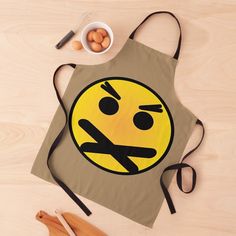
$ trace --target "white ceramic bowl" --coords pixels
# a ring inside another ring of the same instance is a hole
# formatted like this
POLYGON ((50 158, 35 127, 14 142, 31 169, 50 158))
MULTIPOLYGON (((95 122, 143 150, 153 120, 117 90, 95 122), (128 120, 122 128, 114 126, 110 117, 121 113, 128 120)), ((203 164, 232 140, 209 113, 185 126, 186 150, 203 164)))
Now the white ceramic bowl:
POLYGON ((103 22, 97 22, 99 21, 90 23, 83 28, 81 35, 81 42, 85 50, 89 52, 89 53, 96 54, 102 54, 108 51, 111 47, 113 43, 113 33, 111 29, 107 24, 103 22), (98 52, 96 52, 92 51, 88 43, 87 39, 87 35, 90 30, 96 29, 97 28, 104 28, 107 32, 110 38, 110 45, 105 50, 98 52))

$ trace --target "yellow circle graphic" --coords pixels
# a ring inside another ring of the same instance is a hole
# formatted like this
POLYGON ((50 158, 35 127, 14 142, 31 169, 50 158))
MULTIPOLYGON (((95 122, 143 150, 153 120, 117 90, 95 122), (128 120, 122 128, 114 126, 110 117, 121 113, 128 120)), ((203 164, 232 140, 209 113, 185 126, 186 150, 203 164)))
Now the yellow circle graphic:
POLYGON ((157 165, 167 154, 172 144, 174 132, 174 126, 170 111, 162 99, 157 93, 147 86, 135 80, 121 77, 110 77, 96 81, 85 88, 81 91, 75 100, 71 108, 69 118, 69 127, 72 138, 75 144, 84 157, 99 168, 117 174, 126 174, 128 175, 141 173, 150 169, 157 165))

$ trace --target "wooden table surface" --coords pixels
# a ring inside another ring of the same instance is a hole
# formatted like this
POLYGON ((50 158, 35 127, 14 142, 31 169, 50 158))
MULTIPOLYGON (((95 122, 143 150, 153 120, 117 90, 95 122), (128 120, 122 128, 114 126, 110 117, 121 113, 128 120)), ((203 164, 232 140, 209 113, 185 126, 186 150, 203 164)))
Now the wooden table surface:
MULTIPOLYGON (((148 13, 158 10, 168 10, 174 12, 180 20, 183 31, 183 44, 180 58, 176 73, 175 84, 176 91, 182 102, 204 121, 206 128, 206 137, 202 146, 189 161, 198 171, 198 180, 196 189, 191 195, 185 195, 178 190, 174 178, 170 188, 178 213, 170 216, 165 200, 152 230, 129 220, 91 201, 85 200, 94 213, 88 220, 102 229, 110 236, 165 236, 180 235, 223 236, 236 235, 236 85, 236 23, 236 0, 180 0, 138 1, 132 0, 104 1, 34 0, 0 0, 0 98, 1 102, 0 130, 0 217, 1 235, 38 236, 48 235, 46 227, 35 220, 36 213, 41 209, 51 213, 57 208, 75 213, 86 218, 61 189, 30 174, 32 164, 44 138, 58 104, 52 85, 52 75, 57 66, 63 63, 97 64, 107 61, 116 55, 132 30, 148 13), (106 22, 114 30, 115 40, 112 49, 104 55, 98 56, 91 55, 84 51, 74 52, 69 44, 61 50, 56 50, 54 44, 74 26, 78 25, 84 14, 88 14, 82 25, 97 20, 106 22)), ((168 16, 154 16, 135 39, 172 56, 177 42, 178 32, 175 22, 168 16)), ((63 90, 70 78, 71 70, 65 69, 61 75, 61 86, 63 90)), ((197 140, 197 129, 186 150, 190 148, 197 140)))

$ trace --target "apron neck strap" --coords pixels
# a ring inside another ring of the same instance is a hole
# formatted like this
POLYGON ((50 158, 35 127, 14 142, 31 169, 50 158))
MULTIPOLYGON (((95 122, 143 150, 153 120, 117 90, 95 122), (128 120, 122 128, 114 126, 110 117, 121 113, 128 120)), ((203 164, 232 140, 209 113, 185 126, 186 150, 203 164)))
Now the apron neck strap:
POLYGON ((174 58, 178 60, 180 51, 182 38, 181 27, 179 22, 177 18, 173 13, 166 11, 156 11, 158 12, 154 12, 148 15, 136 28, 130 35, 129 37, 130 39, 134 39, 135 34, 136 32, 143 23, 150 17, 155 14, 168 14, 172 16, 176 21, 178 25, 180 32, 178 43, 178 45, 175 53, 173 57, 174 58))

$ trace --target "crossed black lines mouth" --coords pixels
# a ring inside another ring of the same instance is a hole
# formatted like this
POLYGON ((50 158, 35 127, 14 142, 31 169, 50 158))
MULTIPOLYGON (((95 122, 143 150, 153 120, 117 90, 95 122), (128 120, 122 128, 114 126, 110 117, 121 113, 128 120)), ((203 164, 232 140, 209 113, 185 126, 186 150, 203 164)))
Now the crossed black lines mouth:
POLYGON ((83 152, 89 152, 96 153, 109 154, 119 162, 130 174, 134 174, 138 172, 138 166, 127 156, 131 156, 139 158, 151 158, 155 156, 156 154, 156 150, 152 148, 141 147, 133 146, 117 145, 112 142, 98 129, 89 121, 85 119, 80 119, 78 123, 80 127, 92 137, 96 142, 87 142, 83 143, 80 147, 83 152))

